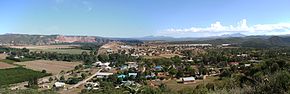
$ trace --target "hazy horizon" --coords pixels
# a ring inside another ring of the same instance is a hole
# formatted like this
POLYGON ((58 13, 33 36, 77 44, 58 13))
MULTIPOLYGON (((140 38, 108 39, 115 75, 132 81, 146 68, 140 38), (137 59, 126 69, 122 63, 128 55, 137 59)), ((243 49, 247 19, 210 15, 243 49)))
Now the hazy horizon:
POLYGON ((2 0, 0 3, 0 34, 10 33, 31 34, 38 34, 49 35, 53 34, 68 35, 83 35, 90 36, 113 37, 119 37, 126 38, 150 36, 190 37, 200 37, 217 36, 225 34, 239 33, 247 35, 275 35, 290 34, 290 12, 288 12, 290 8, 290 0, 277 0, 273 1, 257 0, 254 1, 250 0, 222 0, 216 1, 206 0, 200 1, 186 0, 174 1, 156 0, 136 1, 132 0, 112 1, 78 0, 6 0, 2 0))

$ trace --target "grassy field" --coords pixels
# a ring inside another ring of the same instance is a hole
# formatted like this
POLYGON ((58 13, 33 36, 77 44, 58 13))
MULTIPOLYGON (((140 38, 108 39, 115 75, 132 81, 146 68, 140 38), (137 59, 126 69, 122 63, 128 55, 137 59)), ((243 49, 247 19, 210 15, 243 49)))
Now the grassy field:
POLYGON ((11 84, 23 82, 31 79, 36 77, 38 78, 43 77, 49 75, 49 74, 38 72, 40 71, 36 71, 28 69, 27 69, 20 67, 15 67, 17 68, 1 69, 0 70, 0 87, 3 86, 11 84))
POLYGON ((3 59, 1 60, 0 61, 0 62, 4 62, 7 63, 12 64, 17 61, 7 59, 3 59))
POLYGON ((31 52, 36 52, 34 51, 41 52, 39 51, 48 52, 55 52, 59 53, 72 54, 80 54, 84 51, 88 52, 89 54, 89 51, 88 50, 76 49, 30 49, 31 52))
POLYGON ((65 71, 74 69, 74 67, 82 63, 78 62, 73 62, 57 61, 41 60, 36 60, 34 61, 21 62, 17 62, 14 64, 22 65, 26 68, 38 71, 46 70, 47 72, 48 73, 57 74, 61 72, 63 70, 65 71))

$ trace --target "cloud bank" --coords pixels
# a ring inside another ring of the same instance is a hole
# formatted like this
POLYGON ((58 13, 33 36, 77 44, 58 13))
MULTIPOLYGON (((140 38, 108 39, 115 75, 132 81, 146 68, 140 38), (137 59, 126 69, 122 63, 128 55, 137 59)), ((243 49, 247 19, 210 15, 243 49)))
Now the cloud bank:
POLYGON ((200 34, 205 35, 203 34, 208 34, 209 36, 214 35, 230 34, 235 33, 240 33, 248 35, 277 35, 286 34, 290 34, 290 23, 285 23, 267 24, 257 24, 252 26, 248 26, 247 21, 246 19, 243 19, 234 26, 234 25, 225 26, 220 23, 222 22, 216 22, 212 24, 208 27, 201 28, 201 27, 182 28, 172 28, 164 30, 160 32, 159 33, 163 35, 175 35, 182 34, 180 35, 192 34, 197 33, 195 34, 200 34))

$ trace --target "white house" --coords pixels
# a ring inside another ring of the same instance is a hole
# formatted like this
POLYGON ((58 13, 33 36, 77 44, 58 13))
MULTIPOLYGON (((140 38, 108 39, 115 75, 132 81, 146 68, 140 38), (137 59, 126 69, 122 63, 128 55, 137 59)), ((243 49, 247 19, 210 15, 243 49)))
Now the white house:
POLYGON ((177 80, 177 82, 181 82, 185 84, 194 83, 195 79, 195 77, 182 77, 184 78, 179 78, 181 79, 177 80))
POLYGON ((250 64, 244 64, 245 67, 250 67, 252 65, 250 64))
POLYGON ((113 73, 101 72, 100 72, 96 74, 96 77, 99 78, 107 78, 111 75, 113 75, 113 73))
POLYGON ((61 82, 56 82, 55 84, 54 82, 54 87, 58 87, 57 88, 61 87, 65 87, 65 83, 61 82))
POLYGON ((99 85, 101 85, 97 82, 87 82, 85 86, 86 88, 86 89, 90 90, 91 89, 95 90, 99 89, 99 85))
POLYGON ((111 68, 109 65, 111 64, 109 62, 103 63, 99 61, 97 62, 92 65, 99 66, 104 70, 110 70, 111 68))
POLYGON ((135 62, 126 62, 128 66, 128 68, 137 68, 138 66, 139 65, 135 62))

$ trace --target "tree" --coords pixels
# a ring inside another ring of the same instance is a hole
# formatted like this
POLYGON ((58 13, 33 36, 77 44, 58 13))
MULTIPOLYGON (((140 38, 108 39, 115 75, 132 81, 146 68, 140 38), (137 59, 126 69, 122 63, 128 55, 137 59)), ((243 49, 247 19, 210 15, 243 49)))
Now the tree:
POLYGON ((74 70, 78 70, 79 68, 79 66, 75 66, 74 70))
POLYGON ((81 74, 82 79, 85 79, 87 75, 84 73, 81 74))
POLYGON ((28 87, 31 88, 38 88, 38 78, 36 77, 33 78, 28 81, 28 87))
POLYGON ((221 72, 220 77, 230 77, 232 73, 229 71, 231 70, 225 69, 221 72))
POLYGON ((52 77, 49 77, 49 80, 50 82, 54 80, 53 79, 52 77))
POLYGON ((170 68, 169 73, 172 77, 177 76, 175 75, 179 72, 174 68, 170 68))
POLYGON ((102 62, 107 62, 109 59, 110 58, 106 55, 100 54, 102 55, 98 55, 98 60, 102 62))
POLYGON ((62 82, 65 82, 65 77, 62 75, 59 80, 62 82))
POLYGON ((46 70, 42 70, 41 73, 46 73, 46 70))

